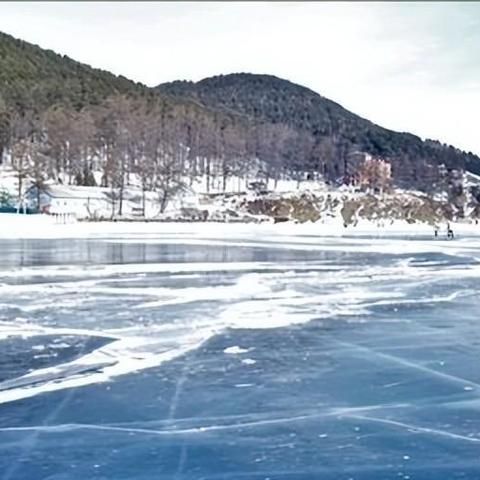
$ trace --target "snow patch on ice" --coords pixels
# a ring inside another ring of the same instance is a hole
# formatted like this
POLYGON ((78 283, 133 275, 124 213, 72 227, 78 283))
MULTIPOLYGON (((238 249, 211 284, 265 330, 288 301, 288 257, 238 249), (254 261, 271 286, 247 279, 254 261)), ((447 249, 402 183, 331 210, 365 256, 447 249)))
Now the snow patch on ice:
POLYGON ((227 354, 231 354, 233 355, 245 353, 249 351, 249 349, 247 349, 237 346, 232 346, 224 349, 223 352, 227 354))

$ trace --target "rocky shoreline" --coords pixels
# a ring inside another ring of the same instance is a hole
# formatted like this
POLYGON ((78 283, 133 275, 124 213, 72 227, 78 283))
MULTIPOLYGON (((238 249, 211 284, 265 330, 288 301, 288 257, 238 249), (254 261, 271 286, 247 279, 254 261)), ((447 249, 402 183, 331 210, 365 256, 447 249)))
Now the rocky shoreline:
POLYGON ((211 223, 274 223, 293 222, 297 223, 336 222, 345 226, 355 226, 361 221, 366 221, 383 224, 399 221, 411 224, 417 223, 435 225, 451 222, 463 222, 477 224, 480 218, 480 206, 474 202, 466 202, 461 205, 453 203, 445 198, 435 198, 419 192, 407 191, 395 191, 379 194, 364 192, 334 190, 328 191, 313 191, 306 190, 301 191, 255 195, 247 194, 205 195, 199 198, 196 206, 187 206, 150 218, 127 216, 108 218, 86 219, 85 223, 99 221, 161 223, 169 222, 176 223, 204 222, 211 223))

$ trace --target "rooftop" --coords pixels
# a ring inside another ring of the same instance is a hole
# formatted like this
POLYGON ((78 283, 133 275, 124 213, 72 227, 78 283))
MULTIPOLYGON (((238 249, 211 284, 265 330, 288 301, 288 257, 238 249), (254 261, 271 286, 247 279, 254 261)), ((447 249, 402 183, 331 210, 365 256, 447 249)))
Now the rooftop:
POLYGON ((104 200, 108 199, 109 188, 80 186, 64 185, 50 184, 43 189, 45 193, 54 198, 86 199, 97 199, 104 200))

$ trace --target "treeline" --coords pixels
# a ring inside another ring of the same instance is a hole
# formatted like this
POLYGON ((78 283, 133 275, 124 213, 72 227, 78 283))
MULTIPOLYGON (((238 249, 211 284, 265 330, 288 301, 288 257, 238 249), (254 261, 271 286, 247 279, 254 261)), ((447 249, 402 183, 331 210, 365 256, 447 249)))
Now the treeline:
MULTIPOLYGON (((78 110, 68 105, 56 105, 39 112, 28 110, 21 112, 11 109, 0 112, 0 127, 7 156, 17 178, 18 186, 17 195, 21 202, 25 194, 27 181, 41 191, 47 181, 76 185, 109 187, 116 212, 122 216, 126 190, 132 184, 139 186, 145 195, 148 190, 157 193, 160 210, 164 210, 169 200, 199 177, 204 177, 208 192, 214 184, 225 191, 229 178, 236 177, 247 179, 259 178, 276 183, 281 177, 299 180, 320 178, 339 183, 359 172, 361 164, 354 153, 357 147, 333 136, 316 138, 312 133, 281 123, 255 121, 251 117, 221 110, 210 109, 189 99, 172 99, 159 95, 148 97, 138 94, 115 94, 96 105, 88 105, 78 110)), ((445 189, 445 176, 437 165, 420 158, 399 156, 385 158, 392 166, 392 183, 408 187, 417 186, 415 180, 420 179, 425 190, 445 189)))
MULTIPOLYGON (((111 188, 113 197, 118 200, 118 214, 122 214, 124 193, 131 180, 135 179, 143 191, 154 191, 158 193, 160 208, 164 209, 169 199, 200 175, 205 177, 208 191, 213 179, 220 179, 224 190, 230 176, 247 177, 260 174, 266 179, 278 180, 283 174, 295 179, 305 173, 304 157, 314 148, 313 140, 283 125, 257 124, 238 116, 212 111, 205 115, 205 109, 192 102, 172 102, 160 97, 147 99, 137 95, 113 95, 99 105, 85 107, 79 110, 62 105, 49 108, 39 114, 32 111, 21 113, 12 111, 2 115, 6 150, 18 181, 18 198, 24 195, 26 177, 40 191, 47 180, 79 185, 96 185, 94 172, 101 172, 100 186, 111 188)), ((329 154, 326 147, 324 158, 329 154)))

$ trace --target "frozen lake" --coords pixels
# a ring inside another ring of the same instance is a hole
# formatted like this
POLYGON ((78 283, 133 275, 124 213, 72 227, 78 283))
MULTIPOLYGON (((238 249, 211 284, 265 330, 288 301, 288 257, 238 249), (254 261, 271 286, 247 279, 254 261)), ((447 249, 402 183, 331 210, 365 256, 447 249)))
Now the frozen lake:
POLYGON ((480 238, 467 237, 449 241, 420 238, 325 238, 307 235, 268 234, 254 227, 240 235, 218 235, 182 233, 110 236, 106 234, 88 239, 0 240, 0 480, 172 480, 179 479, 317 480, 480 479, 480 238))

